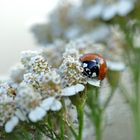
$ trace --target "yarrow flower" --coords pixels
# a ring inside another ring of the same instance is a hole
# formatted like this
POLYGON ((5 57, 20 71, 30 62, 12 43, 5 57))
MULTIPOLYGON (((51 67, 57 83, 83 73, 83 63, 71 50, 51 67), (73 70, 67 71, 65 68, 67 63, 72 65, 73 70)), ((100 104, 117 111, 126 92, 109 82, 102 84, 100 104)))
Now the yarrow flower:
POLYGON ((35 36, 39 43, 46 47, 47 45, 45 44, 49 44, 55 42, 55 40, 62 40, 65 42, 78 38, 82 35, 92 33, 90 32, 95 32, 94 36, 93 36, 92 40, 98 41, 97 38, 101 38, 101 42, 103 40, 107 37, 106 34, 108 31, 109 26, 105 25, 103 21, 108 21, 113 19, 114 17, 119 16, 125 16, 132 12, 134 9, 136 1, 134 0, 96 0, 92 1, 82 1, 81 5, 77 6, 78 5, 73 5, 69 2, 64 5, 57 8, 51 14, 49 18, 50 20, 47 22, 40 24, 36 23, 35 25, 31 27, 31 30, 35 36), (106 27, 102 29, 102 25, 106 27))
POLYGON ((31 52, 27 51, 28 52, 23 52, 21 57, 21 61, 23 64, 25 68, 27 68, 28 71, 32 73, 39 73, 47 71, 49 68, 48 69, 48 64, 46 60, 40 55, 39 54, 38 52, 34 51, 31 52))
MULTIPOLYGON (((50 69, 47 62, 43 56, 37 54, 37 55, 30 58, 28 66, 29 70, 29 73, 24 74, 24 82, 28 85, 29 85, 36 91, 40 93, 43 100, 43 104, 45 104, 49 105, 47 107, 48 109, 45 108, 45 110, 49 111, 49 108, 53 110, 60 110, 62 105, 61 104, 60 102, 55 100, 56 96, 58 96, 60 94, 61 90, 60 77, 54 69, 50 69), (57 105, 58 103, 58 107, 57 105)), ((41 105, 43 106, 45 105, 41 105)), ((26 64, 25 65, 26 67, 26 64)))
POLYGON ((9 96, 2 93, 1 92, 0 99, 0 109, 1 107, 0 112, 0 117, 1 115, 0 120, 0 126, 3 126, 6 122, 6 120, 7 122, 9 118, 10 119, 14 114, 16 106, 15 107, 15 102, 14 102, 12 97, 9 97, 9 96))
MULTIPOLYGON (((86 110, 87 116, 96 117, 100 116, 98 120, 93 118, 91 122, 99 121, 101 128, 102 126, 102 118, 104 118, 104 111, 113 94, 103 94, 105 93, 104 89, 98 90, 94 89, 94 87, 101 87, 101 85, 110 84, 110 87, 106 89, 109 90, 114 91, 118 85, 121 75, 120 71, 125 70, 125 60, 123 55, 125 48, 125 37, 119 27, 112 28, 106 21, 109 21, 115 17, 120 18, 120 16, 125 16, 131 12, 134 8, 135 0, 99 0, 101 1, 93 0, 83 0, 81 5, 75 6, 68 3, 56 9, 50 16, 49 22, 40 23, 32 28, 32 32, 36 35, 38 41, 44 48, 34 51, 25 51, 21 53, 21 62, 11 69, 9 79, 4 81, 0 81, 0 127, 4 129, 6 133, 11 133, 14 129, 17 130, 18 123, 23 130, 26 125, 30 128, 27 131, 31 129, 31 133, 39 131, 36 127, 43 125, 42 129, 47 128, 55 138, 59 133, 59 127, 62 135, 66 131, 62 129, 69 127, 75 134, 77 138, 82 138, 82 122, 85 102, 87 106, 86 110), (79 129, 77 135, 73 130, 72 126, 79 129), (58 122, 58 116, 61 121, 56 126, 55 121, 58 122), (106 75, 108 69, 107 77, 104 82, 103 81, 106 75), (97 104, 96 108, 94 110, 94 104, 97 104), (90 94, 90 97, 85 95, 90 94), (77 124, 76 127, 72 124, 77 124), (99 92, 102 94, 95 94, 99 92), (35 131, 32 131, 35 127, 35 131)), ((136 50, 139 48, 139 38, 140 34, 138 29, 134 34, 132 42, 136 50)), ((89 128, 89 123, 86 127, 89 128)))
MULTIPOLYGON (((63 86, 67 87, 72 86, 72 89, 74 85, 78 85, 76 86, 83 88, 78 84, 86 85, 87 83, 91 84, 95 86, 100 86, 100 80, 98 80, 94 77, 97 77, 96 73, 95 76, 91 77, 89 77, 89 72, 87 75, 87 68, 89 71, 91 75, 93 73, 90 71, 90 67, 94 71, 94 65, 92 68, 90 65, 89 68, 88 67, 89 64, 83 63, 85 62, 80 61, 81 54, 80 53, 81 49, 82 49, 87 45, 83 46, 82 46, 76 49, 76 45, 72 44, 71 49, 69 45, 66 47, 66 53, 65 51, 63 58, 64 56, 64 59, 61 66, 60 67, 60 71, 63 78, 62 77, 63 85, 63 86)), ((68 90, 70 91, 69 87, 68 90)), ((77 90, 76 88, 75 92, 77 90)))
POLYGON ((0 85, 0 93, 3 94, 10 96, 8 97, 12 97, 16 96, 16 92, 17 84, 12 82, 13 81, 5 81, 7 82, 2 82, 0 85))
POLYGON ((15 114, 16 108, 16 104, 14 99, 13 101, 13 96, 15 96, 15 89, 6 83, 2 83, 0 86, 0 126, 5 126, 5 131, 7 132, 11 132, 16 125, 17 125, 18 121, 14 122, 16 123, 14 124, 9 123, 12 122, 9 120, 13 119, 14 116, 15 118, 14 112, 15 114), (7 125, 10 125, 8 128, 7 125))
POLYGON ((23 65, 19 64, 17 64, 17 65, 11 68, 10 73, 10 79, 14 82, 18 84, 18 83, 22 82, 23 78, 23 76, 25 73, 25 69, 23 65))
POLYGON ((29 86, 25 83, 21 83, 19 86, 18 90, 17 91, 18 94, 17 95, 15 99, 17 102, 17 107, 21 109, 23 113, 24 111, 26 114, 31 111, 31 110, 37 106, 38 106, 41 101, 42 97, 41 97, 40 93, 35 92, 32 87, 29 86))
POLYGON ((102 1, 98 1, 92 6, 88 7, 85 13, 84 17, 89 20, 101 17, 103 20, 108 21, 106 20, 111 20, 114 16, 118 15, 121 16, 125 16, 129 13, 134 9, 134 1, 132 0, 122 0, 112 1, 108 1, 100 0, 102 1))
POLYGON ((111 31, 109 38, 107 41, 107 47, 104 52, 105 57, 107 62, 107 67, 108 65, 109 70, 117 71, 121 71, 125 69, 125 62, 123 56, 124 51, 123 50, 125 45, 124 32, 123 34, 118 26, 116 26, 112 28, 111 31), (108 54, 109 52, 109 56, 108 54))
MULTIPOLYGON (((20 121, 29 122, 27 121, 36 122, 42 120, 46 116, 48 111, 59 111, 63 107, 60 99, 67 97, 83 92, 87 83, 91 84, 95 86, 100 86, 100 81, 103 79, 97 79, 97 76, 95 72, 99 73, 98 69, 102 63, 100 60, 98 64, 94 64, 97 62, 93 59, 92 62, 91 69, 89 65, 82 61, 81 57, 83 57, 83 53, 86 52, 86 47, 88 43, 85 43, 82 47, 82 43, 74 42, 66 45, 62 60, 61 61, 61 65, 57 68, 52 68, 48 63, 47 58, 43 52, 44 51, 26 51, 22 53, 21 58, 21 64, 16 67, 12 70, 10 80, 0 84, 0 89, 1 111, 0 113, 1 119, 0 118, 1 126, 5 126, 5 131, 9 133, 13 131, 13 130, 20 121), (90 69, 94 73, 90 77, 90 69), (7 111, 7 113, 4 112, 5 108, 7 111), (73 47, 69 47, 72 45, 73 43, 73 47), (87 73, 87 69, 89 70, 87 73)), ((90 44, 87 48, 91 47, 90 44)))
POLYGON ((82 75, 83 69, 81 66, 81 64, 78 58, 74 57, 73 57, 69 55, 70 56, 64 57, 64 61, 63 61, 61 66, 60 67, 60 71, 62 75, 63 79, 63 83, 64 81, 63 85, 65 85, 64 87, 73 85, 79 83, 87 84, 86 83, 86 77, 85 77, 82 75))

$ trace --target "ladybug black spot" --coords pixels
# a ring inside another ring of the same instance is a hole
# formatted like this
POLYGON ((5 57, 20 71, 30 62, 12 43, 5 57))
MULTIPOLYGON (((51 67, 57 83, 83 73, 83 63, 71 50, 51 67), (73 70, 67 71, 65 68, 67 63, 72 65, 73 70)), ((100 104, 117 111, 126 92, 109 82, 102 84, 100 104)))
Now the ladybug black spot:
POLYGON ((83 74, 88 77, 90 78, 94 78, 98 77, 99 73, 99 60, 94 60, 96 61, 86 61, 82 62, 82 66, 84 69, 84 70, 83 74))

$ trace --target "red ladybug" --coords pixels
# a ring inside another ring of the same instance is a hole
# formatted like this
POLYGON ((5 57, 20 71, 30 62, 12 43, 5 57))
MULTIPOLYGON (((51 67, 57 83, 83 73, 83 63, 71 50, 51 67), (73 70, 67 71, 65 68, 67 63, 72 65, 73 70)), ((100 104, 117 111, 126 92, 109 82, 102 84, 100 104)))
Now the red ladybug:
POLYGON ((107 67, 105 59, 100 55, 96 54, 89 53, 84 55, 80 58, 81 63, 82 61, 82 66, 84 69, 84 70, 83 74, 89 77, 90 78, 97 78, 98 80, 102 80, 104 79, 107 72, 107 67))

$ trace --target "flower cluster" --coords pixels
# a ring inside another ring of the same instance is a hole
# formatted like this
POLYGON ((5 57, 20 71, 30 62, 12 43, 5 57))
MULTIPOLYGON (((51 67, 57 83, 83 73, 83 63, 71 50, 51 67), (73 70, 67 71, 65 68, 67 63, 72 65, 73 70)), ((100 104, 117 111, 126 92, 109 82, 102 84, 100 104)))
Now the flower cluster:
MULTIPOLYGON (((123 57, 123 49, 125 43, 124 35, 117 26, 111 27, 100 23, 99 20, 103 20, 107 21, 110 20, 117 15, 124 16, 133 10, 135 2, 131 0, 103 1, 105 0, 97 1, 88 0, 83 2, 81 6, 73 6, 69 3, 55 10, 55 12, 51 14, 49 23, 44 23, 34 26, 32 30, 40 43, 47 47, 41 50, 33 51, 26 51, 21 53, 21 63, 11 69, 9 80, 4 81, 0 83, 0 127, 4 127, 6 132, 9 133, 22 121, 26 123, 31 122, 36 122, 42 120, 46 117, 48 112, 54 112, 59 111, 64 107, 62 102, 63 98, 65 101, 70 97, 85 91, 87 85, 89 85, 100 87, 100 86, 108 68, 109 71, 116 72, 122 71, 125 67, 123 57), (103 58, 105 58, 107 65, 106 64, 103 58), (69 43, 66 42, 72 39, 69 43), (90 5, 94 3, 91 7, 90 5)), ((136 48, 138 45, 138 37, 140 34, 138 30, 133 38, 136 48)), ((72 110, 69 106, 67 110, 72 110)), ((72 119, 77 120, 74 118, 69 114, 72 119)), ((118 74, 115 78, 119 78, 118 74)))
POLYGON ((36 122, 43 119, 46 115, 48 111, 59 111, 62 107, 61 98, 68 96, 72 96, 84 90, 87 83, 91 83, 95 86, 100 86, 100 80, 92 78, 92 79, 83 74, 84 70, 80 58, 86 51, 86 45, 88 51, 88 43, 83 45, 78 41, 68 44, 64 47, 65 49, 64 53, 61 53, 62 58, 59 63, 61 63, 59 67, 54 68, 48 64, 46 53, 42 50, 38 51, 28 51, 22 52, 21 57, 21 63, 11 69, 10 79, 6 81, 1 83, 0 88, 0 102, 1 100, 0 107, 1 109, 0 114, 1 118, 0 119, 0 125, 5 127, 5 131, 9 133, 13 130, 16 125, 21 121, 25 121, 26 122, 30 121, 32 122, 36 122))
POLYGON ((45 54, 47 54, 43 51, 26 51, 21 54, 21 63, 12 69, 10 75, 10 80, 1 83, 0 87, 1 113, 1 117, 0 122, 1 126, 5 126, 5 132, 11 132, 17 124, 21 121, 29 121, 36 122, 43 119, 46 115, 47 111, 58 111, 62 108, 61 97, 72 96, 84 90, 87 83, 91 84, 95 86, 100 86, 101 81, 94 78, 89 77, 84 74, 84 68, 80 59, 81 56, 86 53, 91 52, 92 49, 98 53, 104 50, 102 46, 94 44, 86 39, 78 39, 78 40, 71 42, 64 47, 65 49, 64 53, 60 54, 64 57, 60 61, 61 65, 57 68, 52 68, 48 63, 45 54))
POLYGON ((84 17, 88 20, 99 18, 101 18, 106 21, 111 20, 114 16, 118 15, 121 16, 125 16, 129 13, 134 9, 134 1, 132 0, 112 0, 104 1, 106 0, 102 0, 100 1, 96 1, 93 6, 90 6, 90 7, 86 5, 87 8, 86 8, 84 17))
POLYGON ((69 2, 65 3, 65 5, 61 6, 60 6, 54 10, 51 14, 49 18, 49 22, 45 22, 37 24, 35 22, 35 25, 31 27, 31 30, 35 36, 38 42, 39 43, 44 45, 55 42, 55 40, 61 40, 68 41, 72 39, 74 39, 81 36, 82 33, 82 35, 92 33, 94 34, 92 40, 99 41, 99 39, 104 40, 109 32, 108 30, 111 26, 104 24, 105 22, 110 20, 118 16, 125 16, 132 12, 135 6, 135 0, 103 0, 97 1, 99 0, 95 0, 91 1, 90 0, 86 1, 82 1, 81 5, 74 5, 69 2))

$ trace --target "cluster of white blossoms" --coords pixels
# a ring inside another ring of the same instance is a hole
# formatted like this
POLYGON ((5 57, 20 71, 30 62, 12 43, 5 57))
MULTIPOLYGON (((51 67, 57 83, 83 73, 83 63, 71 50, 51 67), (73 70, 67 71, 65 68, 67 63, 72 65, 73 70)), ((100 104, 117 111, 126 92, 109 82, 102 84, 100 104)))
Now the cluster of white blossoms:
POLYGON ((84 17, 88 20, 91 20, 96 18, 100 18, 106 21, 111 20, 114 16, 118 15, 121 16, 125 16, 131 12, 134 8, 135 2, 134 0, 99 0, 99 1, 97 0, 94 4, 93 6, 87 7, 87 9, 84 13, 84 17))
POLYGON ((60 55, 63 56, 60 63, 61 63, 59 67, 54 68, 48 64, 46 53, 42 50, 36 51, 28 51, 22 52, 21 57, 21 63, 11 69, 10 79, 0 83, 0 126, 4 127, 6 132, 9 133, 13 131, 13 130, 20 121, 29 122, 36 122, 42 120, 46 116, 48 111, 59 111, 63 107, 61 102, 61 98, 75 95, 75 94, 79 93, 85 89, 85 84, 89 83, 95 86, 100 86, 100 81, 88 78, 87 76, 83 75, 83 68, 80 60, 79 59, 82 54, 82 50, 86 49, 86 44, 83 46, 79 44, 82 44, 78 41, 74 43, 72 47, 71 43, 65 46, 65 51, 60 55), (78 44, 79 48, 76 47, 78 44))
MULTIPOLYGON (((24 51, 21 55, 21 62, 11 69, 9 79, 0 82, 0 127, 4 129, 7 133, 11 133, 17 125, 23 124, 21 122, 27 123, 31 122, 35 123, 46 118, 48 112, 58 112, 63 108, 67 109, 67 117, 71 118, 70 122, 77 122, 78 117, 77 116, 76 108, 68 97, 85 92, 87 84, 98 87, 102 84, 102 81, 105 76, 107 70, 121 72, 125 67, 125 61, 123 56, 125 43, 124 35, 118 27, 112 28, 109 26, 99 23, 103 20, 107 21, 112 19, 115 15, 124 16, 133 10, 135 2, 132 0, 116 0, 118 1, 102 0, 97 1, 88 0, 89 2, 83 0, 82 6, 78 7, 68 4, 58 8, 50 17, 50 22, 38 25, 32 30, 37 37, 39 42, 46 46, 42 50, 32 51, 24 51), (81 61, 80 58, 84 55, 91 53, 99 57, 100 56, 104 58, 97 61, 95 59, 85 60, 90 62, 81 61), (90 68, 88 67, 91 62, 95 65, 96 62, 97 70, 91 73, 90 68), (101 66, 104 59, 106 59, 104 67, 101 71, 101 66), (93 21, 96 19, 95 26, 93 21), (72 39, 68 44, 65 43, 72 39), (86 68, 89 73, 85 72, 86 68)), ((136 47, 139 47, 139 39, 140 33, 138 29, 133 39, 136 47)), ((100 104, 104 104, 109 94, 100 95, 99 100, 100 104)), ((109 75, 105 81, 105 82, 109 82, 109 75)))
POLYGON ((78 38, 82 35, 86 34, 95 33, 92 39, 96 41, 100 37, 103 41, 106 36, 107 38, 106 33, 108 33, 108 28, 110 28, 110 26, 106 24, 105 25, 106 21, 109 21, 118 16, 119 18, 122 17, 126 16, 134 10, 136 4, 136 0, 91 0, 93 1, 87 0, 85 1, 83 0, 81 4, 77 5, 72 5, 69 1, 64 4, 65 5, 59 6, 50 14, 48 22, 38 22, 40 23, 35 22, 33 26, 31 26, 31 30, 39 43, 43 45, 45 45, 53 42, 58 39, 66 41, 68 41, 72 39, 78 38))

